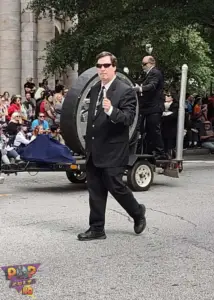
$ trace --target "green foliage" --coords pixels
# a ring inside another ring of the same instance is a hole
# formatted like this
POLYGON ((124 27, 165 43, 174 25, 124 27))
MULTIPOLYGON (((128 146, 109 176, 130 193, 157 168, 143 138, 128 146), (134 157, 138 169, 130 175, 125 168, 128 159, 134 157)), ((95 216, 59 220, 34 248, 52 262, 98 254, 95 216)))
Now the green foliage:
POLYGON ((199 31, 191 26, 187 26, 181 30, 172 30, 162 43, 155 46, 155 40, 154 45, 157 55, 165 72, 167 78, 171 80, 172 83, 177 78, 179 78, 181 65, 187 64, 189 68, 189 75, 190 81, 195 83, 191 85, 193 89, 200 88, 204 89, 208 88, 212 74, 213 67, 211 57, 211 50, 208 43, 202 38, 199 31))
POLYGON ((158 58, 159 66, 164 70, 166 78, 170 84, 179 80, 181 64, 187 63, 189 67, 189 75, 194 83, 194 88, 205 89, 210 81, 213 68, 212 63, 214 43, 211 37, 214 30, 214 24, 213 20, 214 10, 214 4, 213 0, 172 0, 111 0, 107 1, 99 0, 32 0, 28 7, 35 13, 37 17, 46 16, 51 18, 55 16, 64 20, 67 17, 73 18, 78 13, 78 24, 74 30, 64 33, 47 44, 46 53, 46 73, 63 72, 68 65, 72 66, 75 61, 79 63, 80 72, 95 64, 95 55, 104 49, 112 52, 118 57, 120 66, 128 66, 131 71, 140 71, 142 56, 146 55, 145 46, 147 43, 151 43, 154 49, 152 54, 158 58), (204 28, 209 28, 209 35, 205 29, 204 28))

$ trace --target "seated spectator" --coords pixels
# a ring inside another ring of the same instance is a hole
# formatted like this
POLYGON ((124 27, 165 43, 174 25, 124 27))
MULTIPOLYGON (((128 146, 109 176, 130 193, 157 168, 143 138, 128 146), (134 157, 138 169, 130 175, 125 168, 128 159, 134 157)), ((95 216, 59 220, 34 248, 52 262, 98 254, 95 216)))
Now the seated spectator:
POLYGON ((6 90, 3 95, 3 96, 5 100, 5 104, 9 107, 10 103, 10 95, 6 90))
MULTIPOLYGON (((43 128, 40 124, 40 126, 36 126, 33 131, 32 134, 30 141, 32 141, 36 139, 36 138, 39 134, 43 134, 44 132, 43 128)), ((45 132, 46 134, 46 131, 45 132)))
POLYGON ((174 158, 175 156, 174 150, 176 147, 177 127, 178 111, 179 105, 175 95, 171 95, 173 94, 169 92, 165 95, 165 100, 164 107, 165 109, 163 113, 162 120, 162 135, 164 143, 165 152, 170 158, 174 158))
POLYGON ((5 91, 2 97, 4 98, 4 103, 7 108, 10 106, 10 102, 11 102, 10 98, 10 94, 6 91, 5 91))
POLYGON ((51 91, 48 85, 48 81, 46 78, 42 80, 42 86, 44 87, 45 91, 50 92, 51 91))
POLYGON ((45 95, 45 97, 40 106, 40 112, 44 114, 46 119, 48 122, 49 126, 53 125, 55 122, 55 111, 54 104, 53 93, 49 92, 46 92, 45 95))
POLYGON ((191 117, 189 127, 187 133, 189 143, 189 147, 197 147, 200 139, 199 133, 202 123, 206 118, 206 112, 207 108, 206 106, 202 106, 202 101, 201 97, 198 96, 197 95, 194 103, 191 117))
POLYGON ((194 95, 187 94, 186 96, 185 109, 187 113, 191 115, 193 110, 194 100, 195 100, 193 96, 194 95))
POLYGON ((204 148, 209 149, 213 154, 214 152, 214 132, 210 121, 205 121, 202 125, 200 130, 200 134, 201 146, 204 148))
POLYGON ((208 108, 208 112, 207 116, 208 120, 212 123, 213 126, 214 124, 214 97, 210 97, 209 99, 208 108))
POLYGON ((26 96, 25 94, 26 99, 23 103, 24 108, 25 107, 27 118, 28 121, 33 120, 34 115, 35 111, 35 106, 31 98, 31 94, 30 93, 26 93, 26 96))
POLYGON ((39 118, 34 120, 32 123, 32 126, 31 127, 33 131, 35 128, 35 127, 40 126, 42 126, 43 130, 47 130, 49 129, 49 125, 47 121, 45 119, 45 115, 42 113, 40 113, 39 116, 39 118))
POLYGON ((34 83, 33 82, 33 78, 29 76, 26 80, 26 84, 25 82, 24 87, 25 93, 29 93, 31 94, 31 98, 34 98, 34 96, 36 88, 34 83))
POLYGON ((7 107, 4 102, 5 102, 4 99, 5 101, 4 97, 0 97, 0 124, 4 124, 6 122, 6 118, 8 114, 8 110, 7 107))
POLYGON ((7 150, 5 149, 7 144, 7 139, 5 135, 3 133, 2 127, 0 124, 0 153, 1 161, 5 164, 10 164, 10 162, 7 156, 7 150))
POLYGON ((62 94, 58 93, 59 94, 55 94, 54 99, 54 106, 56 118, 55 119, 55 123, 59 125, 60 123, 61 112, 62 108, 62 104, 63 98, 62 94))
POLYGON ((14 146, 15 150, 19 153, 20 148, 24 147, 30 143, 30 140, 27 139, 26 136, 27 127, 22 125, 18 127, 18 132, 15 138, 14 142, 14 146))
POLYGON ((19 112, 14 112, 11 117, 11 119, 6 129, 7 133, 8 134, 12 136, 17 134, 17 130, 18 126, 20 126, 22 124, 22 120, 21 116, 19 112))
POLYGON ((64 145, 65 145, 65 142, 62 136, 61 137, 59 126, 55 125, 52 125, 50 128, 51 133, 50 134, 51 137, 59 142, 64 145))
POLYGON ((207 105, 202 102, 202 98, 198 96, 197 96, 194 103, 193 108, 192 118, 191 118, 193 122, 200 122, 200 123, 205 121, 206 119, 207 121, 207 105))
POLYGON ((41 99, 43 94, 45 91, 44 87, 43 87, 42 83, 39 83, 39 86, 37 90, 36 91, 34 98, 36 101, 36 102, 40 99, 41 99))
POLYGON ((22 120, 24 121, 28 121, 27 109, 26 108, 24 104, 22 102, 21 105, 21 112, 22 120))
POLYGON ((62 95, 64 88, 65 87, 61 84, 60 80, 56 80, 55 91, 57 93, 61 93, 62 95))
POLYGON ((19 154, 15 151, 14 147, 12 147, 8 144, 9 140, 3 132, 3 126, 0 126, 0 148, 2 152, 2 155, 3 160, 4 163, 8 164, 11 162, 8 162, 9 158, 11 158, 15 159, 16 162, 20 162, 21 160, 19 154), (5 154, 5 157, 3 157, 4 156, 5 154))
POLYGON ((14 148, 14 147, 7 146, 6 148, 7 152, 7 156, 10 160, 11 159, 15 160, 15 163, 19 163, 22 162, 22 161, 19 154, 18 154, 14 148), (10 149, 10 150, 7 149, 11 148, 10 149))
POLYGON ((19 155, 15 150, 14 148, 8 145, 7 146, 8 140, 8 139, 3 133, 2 129, 3 129, 1 125, 0 128, 0 146, 1 158, 3 162, 4 163, 8 165, 11 163, 9 159, 9 158, 13 158, 15 161, 16 162, 21 162, 20 156, 19 155))
POLYGON ((10 120, 13 113, 15 112, 19 112, 21 115, 21 96, 17 95, 15 96, 11 99, 11 103, 8 109, 8 114, 7 119, 10 120))
POLYGON ((35 114, 35 118, 38 118, 40 111, 40 107, 42 102, 44 101, 45 97, 45 91, 44 88, 42 92, 41 90, 40 98, 36 99, 36 103, 35 114))

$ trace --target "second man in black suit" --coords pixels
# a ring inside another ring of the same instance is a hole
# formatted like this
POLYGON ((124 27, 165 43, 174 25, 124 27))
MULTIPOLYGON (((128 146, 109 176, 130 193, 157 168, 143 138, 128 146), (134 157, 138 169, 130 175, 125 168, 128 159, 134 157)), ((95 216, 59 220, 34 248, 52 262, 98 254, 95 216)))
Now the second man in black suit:
POLYGON ((141 130, 142 136, 146 131, 147 141, 147 153, 152 155, 154 151, 155 153, 156 159, 165 159, 167 158, 164 152, 164 145, 161 134, 161 121, 162 115, 164 108, 164 96, 163 92, 164 88, 164 81, 162 73, 156 68, 156 63, 155 59, 151 56, 145 56, 142 61, 142 67, 145 74, 144 80, 139 88, 141 95, 139 98, 140 113, 142 117, 141 126, 141 130))
POLYGON ((92 87, 90 94, 90 102, 88 114, 88 121, 86 133, 86 170, 89 195, 90 214, 89 221, 89 229, 85 232, 78 235, 79 240, 105 239, 105 215, 108 192, 110 192, 118 202, 134 220, 134 230, 136 234, 140 233, 146 228, 145 206, 138 203, 131 192, 122 181, 122 179, 129 157, 129 127, 133 122, 135 117, 136 103, 136 98, 134 90, 116 76, 116 70, 117 60, 115 56, 108 52, 102 52, 97 57, 97 62, 96 66, 100 81, 92 87))

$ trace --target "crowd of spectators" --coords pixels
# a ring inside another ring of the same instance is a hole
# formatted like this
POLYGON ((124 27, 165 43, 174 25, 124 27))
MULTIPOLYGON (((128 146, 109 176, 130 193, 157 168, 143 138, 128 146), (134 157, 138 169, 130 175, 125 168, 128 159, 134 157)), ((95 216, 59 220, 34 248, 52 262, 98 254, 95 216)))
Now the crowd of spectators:
POLYGON ((214 130, 213 132, 214 124, 214 93, 209 97, 202 97, 198 95, 189 95, 188 93, 186 101, 186 120, 185 124, 186 132, 185 142, 185 146, 193 148, 201 147, 209 149, 211 153, 214 153, 214 130))
MULTIPOLYGON (((57 81, 54 91, 49 89, 47 80, 45 79, 36 87, 32 78, 28 77, 24 87, 24 99, 19 95, 10 95, 6 90, 0 97, 0 147, 2 162, 9 165, 14 160, 17 162, 21 161, 19 154, 19 148, 28 144, 36 138, 38 134, 49 134, 55 139, 64 145, 64 141, 60 133, 60 121, 61 111, 64 99, 68 90, 57 81)), ((198 95, 193 95, 187 94, 185 106, 185 115, 184 148, 196 148, 201 147, 209 149, 211 153, 214 153, 214 95, 202 98, 198 95)), ((166 152, 170 155, 174 156, 173 152, 175 148, 176 144, 177 125, 179 104, 177 97, 168 91, 165 95, 164 111, 162 118, 162 135, 166 152)))
POLYGON ((41 82, 37 88, 34 83, 32 78, 28 77, 24 86, 24 99, 19 95, 11 95, 6 90, 0 97, 0 147, 2 163, 10 165, 13 162, 21 162, 19 154, 20 148, 27 145, 36 138, 38 134, 50 134, 52 138, 54 138, 64 145, 64 141, 60 133, 60 120, 62 105, 67 92, 63 85, 56 82, 55 90, 50 90, 46 78, 41 82))
MULTIPOLYGON (((190 148, 205 148, 211 151, 209 152, 214 154, 214 130, 213 132, 214 124, 214 94, 209 97, 201 97, 200 95, 192 94, 194 95, 186 94, 185 111, 185 120, 184 141, 184 145, 183 145, 185 149, 190 148)), ((179 102, 176 93, 165 92, 164 111, 162 117, 162 121, 161 125, 162 129, 162 136, 164 144, 165 152, 169 158, 175 157, 175 153, 177 132, 178 114, 179 106, 179 102)))

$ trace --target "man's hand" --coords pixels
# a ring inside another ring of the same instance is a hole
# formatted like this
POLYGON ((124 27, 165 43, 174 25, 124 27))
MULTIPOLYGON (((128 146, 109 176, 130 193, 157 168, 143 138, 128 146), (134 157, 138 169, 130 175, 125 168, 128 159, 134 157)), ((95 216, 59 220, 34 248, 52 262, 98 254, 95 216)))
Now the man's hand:
POLYGON ((133 88, 136 92, 138 92, 142 93, 142 87, 140 85, 136 84, 135 85, 133 88))
POLYGON ((111 101, 109 99, 105 98, 103 100, 103 107, 105 112, 109 112, 109 111, 112 106, 111 101))

